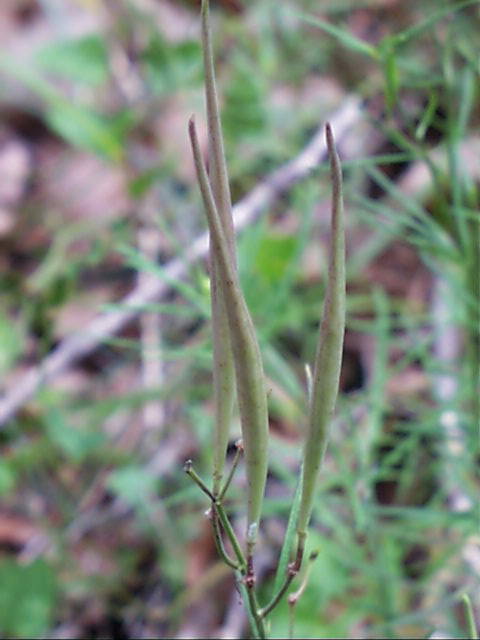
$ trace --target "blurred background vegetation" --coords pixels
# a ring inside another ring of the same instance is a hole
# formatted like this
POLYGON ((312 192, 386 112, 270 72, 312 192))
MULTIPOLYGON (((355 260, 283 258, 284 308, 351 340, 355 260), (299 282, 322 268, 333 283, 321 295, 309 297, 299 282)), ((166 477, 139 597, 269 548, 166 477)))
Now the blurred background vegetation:
MULTIPOLYGON (((205 227, 186 136, 187 118, 195 111, 201 129, 204 118, 198 3, 185 0, 3 0, 0 6, 0 372, 0 631, 3 637, 243 637, 245 621, 230 573, 216 558, 204 498, 182 473, 182 461, 191 457, 205 478, 211 471, 211 355, 208 280, 204 261, 193 263, 182 280, 169 278, 165 265, 187 253, 205 227), (9 412, 10 399, 31 383, 32 372, 74 336, 91 335, 93 319, 124 311, 121 299, 152 276, 169 283, 163 299, 138 305, 132 320, 75 359, 9 412)), ((476 0, 219 0, 211 5, 225 138, 235 202, 241 199, 273 170, 297 155, 320 125, 354 95, 362 100, 355 126, 338 142, 344 162, 348 231, 348 309, 341 396, 321 483, 309 545, 320 552, 295 612, 294 635, 300 637, 465 637, 467 623, 458 597, 480 587, 479 483, 479 372, 480 6, 476 0)), ((239 263, 245 291, 260 337, 270 392, 271 464, 258 569, 268 597, 299 468, 305 400, 304 364, 312 361, 324 287, 330 189, 325 165, 288 191, 239 235, 239 263)), ((237 474, 228 508, 240 527, 244 517, 244 476, 237 474)), ((290 622, 286 603, 272 615, 272 637, 286 637, 290 622)), ((240 428, 233 424, 232 449, 240 428)))

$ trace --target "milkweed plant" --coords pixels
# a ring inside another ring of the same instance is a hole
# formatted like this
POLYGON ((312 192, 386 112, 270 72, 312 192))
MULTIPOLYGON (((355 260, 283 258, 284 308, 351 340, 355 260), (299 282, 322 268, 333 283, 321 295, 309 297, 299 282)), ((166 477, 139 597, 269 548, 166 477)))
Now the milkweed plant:
POLYGON ((315 488, 326 447, 338 392, 345 323, 345 239, 341 167, 330 125, 326 124, 326 141, 330 163, 332 190, 331 231, 328 278, 314 366, 309 385, 306 435, 303 454, 302 471, 279 563, 280 577, 276 582, 276 591, 270 601, 261 607, 258 599, 254 562, 254 553, 260 529, 262 510, 268 467, 268 402, 261 354, 255 330, 240 283, 236 260, 231 200, 218 105, 210 29, 208 0, 202 0, 201 17, 208 137, 209 170, 208 174, 201 152, 194 117, 190 119, 188 129, 196 172, 207 220, 210 239, 209 257, 213 340, 213 376, 215 419, 212 442, 213 454, 213 480, 211 488, 199 477, 190 460, 185 463, 185 470, 208 497, 211 503, 210 515, 218 551, 224 562, 233 569, 248 615, 253 636, 265 639, 267 632, 266 618, 282 599, 302 565, 308 527, 315 498, 315 488), (245 460, 247 484, 247 525, 244 545, 238 538, 225 511, 224 498, 242 453, 245 460), (225 462, 235 398, 237 398, 242 434, 230 471, 225 473, 225 462), (291 534, 296 531, 296 549, 291 534), (230 543, 231 551, 227 550, 224 539, 230 543))

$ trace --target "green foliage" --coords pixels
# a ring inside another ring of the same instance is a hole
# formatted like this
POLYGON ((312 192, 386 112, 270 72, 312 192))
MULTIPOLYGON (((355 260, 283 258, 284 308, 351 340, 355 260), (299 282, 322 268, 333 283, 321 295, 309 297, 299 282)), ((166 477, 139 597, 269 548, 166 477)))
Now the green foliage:
POLYGON ((0 57, 0 70, 24 84, 31 91, 43 101, 46 107, 45 120, 51 128, 68 142, 74 145, 100 155, 113 162, 120 162, 123 155, 126 135, 133 125, 135 117, 133 112, 127 109, 110 116, 100 113, 87 104, 83 105, 69 100, 45 78, 44 72, 35 66, 29 67, 3 53, 0 57))
POLYGON ((113 491, 130 505, 136 507, 143 506, 153 494, 156 487, 157 481, 154 475, 143 468, 134 464, 118 469, 111 474, 108 482, 109 486, 113 491))
POLYGON ((122 158, 125 144, 124 143, 126 135, 134 123, 134 114, 129 110, 111 117, 105 116, 87 107, 81 107, 59 99, 51 102, 49 111, 47 115, 47 121, 54 131, 64 138, 68 142, 78 147, 101 155, 114 162, 119 162, 122 158))
POLYGON ((57 407, 52 407, 46 414, 44 418, 48 437, 52 444, 56 445, 65 455, 75 463, 81 463, 85 458, 93 453, 98 453, 98 448, 106 443, 106 439, 104 435, 96 430, 81 428, 69 423, 66 415, 57 407))
POLYGON ((14 489, 16 482, 16 475, 10 463, 6 461, 0 461, 0 495, 7 495, 14 489))
POLYGON ((153 32, 148 45, 143 52, 142 57, 149 88, 159 95, 168 95, 173 92, 182 89, 190 88, 200 83, 201 57, 201 48, 197 41, 186 40, 177 44, 170 44, 159 32, 153 32))
POLYGON ((54 569, 41 558, 28 565, 21 565, 14 560, 2 559, 0 565, 0 632, 4 635, 16 638, 30 638, 43 637, 47 633, 53 618, 53 609, 56 599, 58 586, 54 569))
POLYGON ((108 78, 108 62, 105 42, 97 35, 89 35, 76 40, 55 42, 44 47, 37 52, 36 61, 43 70, 59 76, 69 81, 95 87, 102 85, 108 78))
POLYGON ((5 313, 0 312, 0 343, 3 347, 0 351, 0 375, 5 374, 14 364, 17 358, 21 354, 22 346, 22 332, 20 327, 12 322, 11 318, 8 318, 5 313))
POLYGON ((233 149, 237 144, 245 142, 249 138, 254 138, 263 132, 267 123, 267 116, 265 108, 265 98, 264 89, 260 77, 254 72, 254 61, 246 58, 241 55, 236 55, 232 62, 232 71, 227 84, 223 92, 224 96, 224 106, 222 112, 222 122, 227 142, 233 149))
POLYGON ((297 253, 297 241, 294 236, 281 234, 267 231, 261 238, 257 253, 255 257, 254 268, 257 273, 266 283, 269 287, 280 285, 284 280, 286 273, 290 266, 293 258, 297 253))

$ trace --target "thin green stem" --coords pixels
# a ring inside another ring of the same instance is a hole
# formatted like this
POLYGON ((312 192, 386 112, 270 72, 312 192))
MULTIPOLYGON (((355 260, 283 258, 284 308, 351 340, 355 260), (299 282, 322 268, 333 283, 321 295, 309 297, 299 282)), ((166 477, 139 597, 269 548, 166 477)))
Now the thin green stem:
POLYGON ((237 467, 240 460, 241 455, 243 451, 243 446, 240 439, 236 444, 236 450, 232 465, 230 471, 223 487, 220 491, 217 500, 221 502, 223 499, 230 485, 235 472, 237 467))
POLYGON ((216 500, 215 497, 207 486, 193 468, 192 460, 187 460, 184 464, 184 469, 185 473, 191 477, 192 479, 199 487, 210 499, 214 504, 216 500))
POLYGON ((305 591, 308 584, 309 579, 312 565, 318 556, 318 551, 313 551, 310 555, 308 559, 308 564, 303 578, 300 586, 297 591, 289 595, 288 600, 288 604, 293 607, 298 601, 305 591))
POLYGON ((467 620, 468 636, 471 640, 479 640, 479 635, 475 619, 471 600, 468 594, 463 594, 461 599, 463 604, 466 617, 467 620))
POLYGON ((260 613, 260 609, 256 593, 254 589, 254 580, 251 554, 246 560, 232 526, 227 516, 224 508, 220 500, 215 498, 207 486, 193 468, 192 461, 188 459, 184 465, 184 470, 207 496, 212 500, 212 518, 215 540, 218 552, 226 564, 235 570, 244 588, 243 590, 244 599, 255 635, 262 640, 266 638, 265 627, 260 613), (223 544, 219 521, 232 546, 238 561, 237 563, 228 555, 223 544))
POLYGON ((263 640, 267 637, 266 632, 264 621, 262 616, 254 586, 247 584, 246 589, 248 600, 249 607, 253 617, 258 634, 259 638, 263 640))
POLYGON ((244 576, 241 572, 237 571, 236 573, 236 577, 238 589, 241 595, 246 610, 250 625, 254 638, 261 638, 261 633, 258 627, 256 619, 254 613, 254 607, 252 608, 253 603, 251 598, 248 593, 245 583, 244 576))
POLYGON ((246 570, 246 560, 232 526, 225 512, 223 505, 218 500, 214 500, 213 505, 216 510, 222 526, 226 534, 229 539, 235 554, 238 560, 240 571, 244 574, 246 570))
POLYGON ((217 550, 219 554, 227 565, 236 571, 240 569, 240 565, 228 555, 223 543, 222 534, 219 524, 218 517, 218 512, 213 505, 212 512, 212 521, 214 532, 214 536, 217 550))
MULTIPOLYGON (((237 539, 229 521, 226 515, 223 507, 193 468, 192 460, 187 460, 184 465, 184 470, 207 496, 209 497, 212 503, 212 508, 217 512, 213 515, 213 519, 215 534, 217 539, 218 524, 217 515, 231 543, 240 564, 238 565, 219 549, 221 555, 228 565, 236 569, 240 569, 244 571, 246 566, 246 562, 237 539)), ((220 544, 224 551, 223 543, 220 544)), ((221 542, 221 535, 218 539, 221 542)))
POLYGON ((317 551, 310 553, 309 562, 306 571, 301 584, 297 591, 289 595, 287 602, 289 606, 289 639, 292 639, 293 637, 295 618, 295 606, 307 587, 311 569, 313 562, 318 556, 318 552, 317 551))
POLYGON ((238 560, 242 584, 245 588, 244 593, 244 599, 248 609, 251 623, 255 633, 260 640, 264 640, 266 636, 265 626, 260 612, 260 608, 255 590, 255 580, 253 572, 253 560, 250 553, 246 559, 241 549, 240 545, 229 520, 221 503, 217 500, 214 505, 223 527, 231 543, 238 560))
POLYGON ((263 619, 277 606, 286 592, 297 573, 292 571, 289 566, 287 574, 284 582, 277 593, 267 605, 260 610, 259 615, 263 619))
POLYGON ((269 603, 259 611, 260 618, 265 618, 279 603, 289 587, 294 578, 298 573, 301 567, 303 558, 306 535, 299 535, 296 556, 294 562, 288 565, 287 574, 284 581, 276 595, 275 594, 269 603))

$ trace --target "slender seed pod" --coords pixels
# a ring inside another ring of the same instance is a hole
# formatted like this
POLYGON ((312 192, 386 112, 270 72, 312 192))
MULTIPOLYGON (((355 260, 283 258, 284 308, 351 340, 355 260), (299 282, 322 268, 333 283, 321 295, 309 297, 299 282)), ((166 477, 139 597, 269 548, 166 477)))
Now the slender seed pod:
POLYGON ((233 264, 236 265, 234 230, 230 190, 223 141, 216 86, 211 35, 209 24, 209 0, 202 0, 201 16, 202 28, 202 43, 205 79, 205 88, 209 149, 209 179, 214 199, 224 230, 227 242, 233 258, 233 264))
POLYGON ((214 419, 213 454, 213 494, 218 495, 221 489, 233 409, 235 378, 228 319, 226 311, 224 298, 220 283, 220 271, 213 256, 213 240, 210 238, 210 284, 212 319, 213 351, 213 378, 215 414, 214 419))
POLYGON ((331 126, 326 124, 326 138, 330 161, 332 186, 331 241, 329 255, 329 267, 328 280, 314 368, 312 390, 309 406, 308 426, 303 459, 302 491, 297 528, 299 544, 303 544, 312 510, 318 474, 327 445, 329 428, 333 417, 338 391, 344 335, 346 294, 345 271, 345 230, 342 191, 342 177, 340 161, 336 151, 331 126))
POLYGON ((225 234, 214 200, 201 154, 193 118, 190 119, 189 132, 197 174, 217 261, 220 276, 220 283, 225 300, 235 367, 236 383, 242 430, 242 434, 247 474, 247 543, 250 556, 256 540, 265 488, 268 462, 268 416, 267 401, 263 368, 260 352, 253 325, 240 285, 237 272, 232 262, 225 234))
MULTIPOLYGON (((220 276, 216 258, 216 252, 213 247, 214 239, 210 236, 210 250, 209 254, 210 268, 212 324, 213 344, 213 377, 215 413, 213 459, 213 494, 216 495, 220 492, 224 469, 234 398, 234 367, 224 298, 219 281, 220 276)), ((213 56, 209 23, 209 0, 202 0, 201 15, 203 60, 204 64, 206 105, 209 147, 210 181, 213 196, 226 238, 231 258, 232 264, 236 264, 233 221, 231 209, 231 198, 224 152, 214 70, 213 56)))

